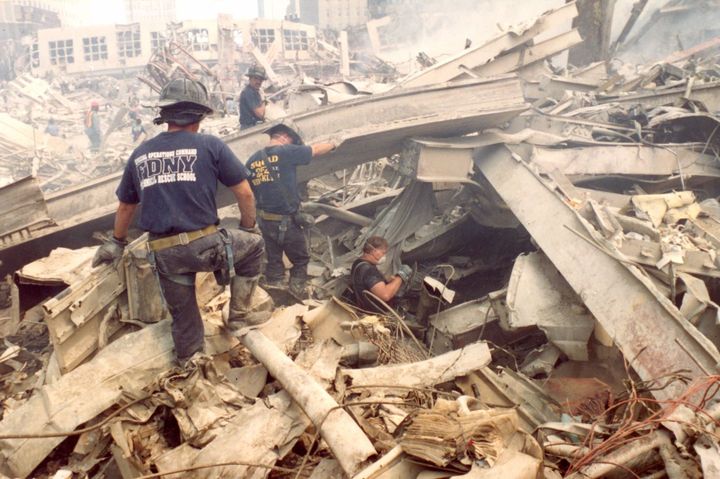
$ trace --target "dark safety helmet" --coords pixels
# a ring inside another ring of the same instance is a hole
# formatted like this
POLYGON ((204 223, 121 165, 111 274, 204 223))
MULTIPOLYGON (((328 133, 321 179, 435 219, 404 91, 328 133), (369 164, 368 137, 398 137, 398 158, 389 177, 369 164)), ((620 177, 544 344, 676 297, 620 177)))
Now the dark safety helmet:
POLYGON ((262 66, 256 65, 252 65, 248 70, 246 74, 247 77, 256 77, 265 80, 267 79, 266 72, 266 71, 262 66))
POLYGON ((207 89, 202 83, 185 78, 178 78, 170 81, 161 89, 157 106, 161 108, 164 108, 180 104, 190 104, 205 109, 208 113, 212 112, 209 101, 209 97, 207 89))
POLYGON ((160 115, 153 120, 153 124, 172 123, 180 125, 186 125, 202 121, 208 115, 214 111, 210 106, 207 89, 202 83, 185 78, 178 78, 170 81, 162 88, 157 105, 160 109, 160 115))
POLYGON ((295 145, 303 145, 304 143, 300 135, 295 130, 288 126, 282 123, 273 126, 265 130, 264 133, 269 135, 271 137, 277 133, 283 133, 287 134, 295 145))

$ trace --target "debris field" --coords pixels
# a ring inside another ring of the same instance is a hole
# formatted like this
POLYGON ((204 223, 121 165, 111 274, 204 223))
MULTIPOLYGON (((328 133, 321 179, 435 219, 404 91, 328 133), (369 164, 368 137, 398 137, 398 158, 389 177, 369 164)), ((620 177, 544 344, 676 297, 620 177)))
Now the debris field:
MULTIPOLYGON (((0 478, 312 478, 395 479, 680 478, 720 477, 720 53, 718 37, 686 45, 645 63, 613 60, 657 34, 673 35, 671 17, 698 12, 714 2, 672 0, 651 16, 649 24, 636 29, 637 12, 630 15, 619 38, 603 50, 591 27, 599 14, 590 2, 577 0, 441 59, 419 54, 414 72, 384 60, 378 50, 348 54, 346 42, 326 37, 302 76, 286 59, 269 60, 257 49, 251 58, 269 69, 270 123, 281 121, 301 133, 307 143, 334 140, 339 147, 297 171, 305 193, 304 209, 317 219, 309 234, 312 294, 301 301, 283 290, 258 289, 252 301, 257 311, 273 307, 271 321, 238 337, 226 333, 221 316, 230 294, 210 273, 197 274, 196 287, 205 327, 205 352, 184 369, 175 364, 169 316, 147 258, 147 236, 136 230, 119 266, 90 267, 97 246, 111 231, 118 183, 125 161, 136 145, 127 128, 139 117, 150 137, 159 132, 148 106, 163 83, 179 74, 202 80, 224 102, 221 76, 177 44, 153 55, 140 78, 67 75, 45 80, 26 73, 0 86, 6 109, 0 116, 0 267, 5 278, 0 289, 0 478), (378 235, 389 241, 386 275, 405 262, 414 272, 397 301, 372 312, 361 310, 347 293, 349 270, 367 238, 378 235), (83 130, 84 106, 91 97, 99 100, 104 142, 98 152, 89 152, 83 130), (42 130, 51 117, 60 126, 60 136, 42 130), (598 57, 577 67, 573 61, 590 55, 598 57)), ((225 111, 203 122, 203 131, 220 136, 241 160, 266 144, 265 126, 239 131, 236 112, 225 111)), ((225 189, 217 197, 222 224, 232 225, 239 212, 225 189)), ((374 44, 382 30, 367 24, 374 44)))

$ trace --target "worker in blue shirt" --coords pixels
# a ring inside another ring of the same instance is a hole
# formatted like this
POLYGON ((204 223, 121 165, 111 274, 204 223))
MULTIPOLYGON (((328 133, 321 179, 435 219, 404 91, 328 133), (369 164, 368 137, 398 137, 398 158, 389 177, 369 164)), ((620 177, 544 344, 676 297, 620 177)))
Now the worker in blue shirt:
POLYGON ((249 78, 248 83, 241 93, 239 101, 239 106, 240 116, 239 114, 240 130, 249 128, 265 121, 266 107, 266 102, 263 98, 260 90, 263 82, 267 79, 265 71, 261 66, 252 66, 245 75, 249 78))

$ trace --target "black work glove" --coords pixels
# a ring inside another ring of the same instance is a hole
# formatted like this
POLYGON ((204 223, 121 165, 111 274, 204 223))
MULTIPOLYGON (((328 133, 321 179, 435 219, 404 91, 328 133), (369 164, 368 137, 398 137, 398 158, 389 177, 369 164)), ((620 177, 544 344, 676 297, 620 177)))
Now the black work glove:
POLYGON ((113 236, 98 248, 92 262, 92 267, 96 267, 102 264, 111 263, 111 261, 116 268, 122 256, 124 248, 129 243, 125 240, 119 240, 113 236))

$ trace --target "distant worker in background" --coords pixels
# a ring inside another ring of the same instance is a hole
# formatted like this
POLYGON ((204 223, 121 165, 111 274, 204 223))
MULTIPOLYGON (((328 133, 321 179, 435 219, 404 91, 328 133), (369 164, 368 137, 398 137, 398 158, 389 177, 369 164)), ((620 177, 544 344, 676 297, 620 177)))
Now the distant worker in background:
POLYGON ((241 93, 239 101, 239 114, 240 130, 249 128, 265 121, 266 107, 267 101, 263 99, 262 94, 260 90, 263 82, 267 79, 265 69, 260 66, 251 66, 245 75, 249 78, 248 83, 241 93))
POLYGON ((45 129, 45 133, 49 135, 57 137, 60 136, 60 131, 59 126, 54 118, 50 117, 48 121, 47 125, 45 129))
POLYGON ((351 268, 351 285, 355 295, 356 304, 361 308, 370 312, 383 312, 367 293, 368 291, 385 302, 390 303, 397 294, 403 284, 408 282, 412 273, 412 268, 407 265, 401 265, 397 274, 387 280, 378 268, 378 265, 384 265, 388 248, 388 242, 380 236, 373 236, 368 238, 363 246, 363 255, 354 262, 351 268))
POLYGON ((141 118, 135 118, 131 127, 131 132, 133 143, 137 143, 140 137, 142 136, 141 142, 147 139, 147 133, 142 124, 141 118))
POLYGON ((182 78, 170 81, 161 91, 159 100, 160 114, 153 123, 167 123, 167 130, 138 146, 130 156, 116 194, 119 200, 114 226, 113 237, 99 248, 93 260, 93 268, 102 263, 118 263, 128 242, 127 233, 139 203, 143 203, 137 227, 149 233, 147 258, 158 277, 162 294, 172 317, 172 335, 179 365, 184 367, 193 355, 204 350, 204 328, 197 302, 195 284, 196 272, 213 272, 220 283, 230 285, 231 292, 228 317, 222 316, 226 327, 234 331, 262 323, 270 317, 269 312, 253 312, 251 301, 259 280, 263 250, 263 240, 255 222, 255 208, 253 194, 248 180, 249 172, 224 142, 215 136, 198 133, 200 122, 211 112, 207 90, 202 83, 182 78), (227 186, 234 195, 241 215, 238 228, 220 228, 215 195, 219 182, 227 186))
POLYGON ((230 115, 234 115, 238 114, 238 105, 236 101, 231 97, 227 97, 226 99, 225 106, 226 114, 230 115))
POLYGON ((297 132, 285 125, 278 124, 264 132, 271 137, 268 146, 253 154, 245 163, 251 174, 250 183, 256 198, 258 224, 264 238, 267 258, 265 273, 265 286, 283 287, 285 278, 284 253, 293 265, 290 271, 289 290, 295 297, 304 298, 306 294, 307 278, 307 268, 310 258, 305 231, 311 224, 306 214, 300 212, 300 198, 298 190, 296 170, 298 166, 309 164, 313 157, 328 153, 335 148, 335 143, 319 143, 306 146, 297 132))
POLYGON ((85 118, 85 132, 90 141, 90 148, 94 153, 99 151, 102 140, 102 138, 99 115, 99 103, 96 101, 92 101, 90 108, 86 113, 85 118))
POLYGON ((138 97, 134 94, 136 93, 131 93, 128 103, 129 108, 134 109, 138 108, 140 103, 138 97))

